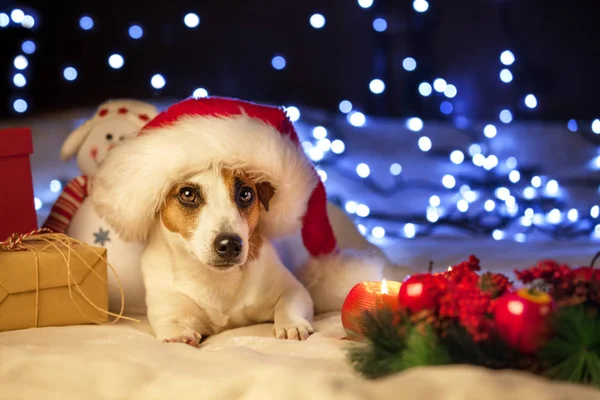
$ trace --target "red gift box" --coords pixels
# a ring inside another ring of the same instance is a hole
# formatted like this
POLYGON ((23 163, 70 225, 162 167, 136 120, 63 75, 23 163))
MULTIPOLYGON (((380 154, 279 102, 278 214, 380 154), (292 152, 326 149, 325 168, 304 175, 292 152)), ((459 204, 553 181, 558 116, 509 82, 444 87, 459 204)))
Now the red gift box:
POLYGON ((33 153, 33 144, 30 128, 10 128, 8 129, 0 129, 0 241, 4 240, 13 233, 25 233, 37 229, 37 220, 35 207, 31 168, 29 155, 33 153))

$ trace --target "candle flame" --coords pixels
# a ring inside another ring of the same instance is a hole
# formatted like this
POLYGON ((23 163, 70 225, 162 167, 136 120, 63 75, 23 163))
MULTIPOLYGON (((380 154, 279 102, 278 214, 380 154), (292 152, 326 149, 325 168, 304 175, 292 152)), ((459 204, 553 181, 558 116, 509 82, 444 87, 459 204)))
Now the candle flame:
POLYGON ((382 294, 388 294, 388 287, 386 279, 383 279, 382 282, 381 286, 381 290, 382 294))
POLYGON ((448 272, 452 271, 452 266, 449 266, 447 270, 448 272))

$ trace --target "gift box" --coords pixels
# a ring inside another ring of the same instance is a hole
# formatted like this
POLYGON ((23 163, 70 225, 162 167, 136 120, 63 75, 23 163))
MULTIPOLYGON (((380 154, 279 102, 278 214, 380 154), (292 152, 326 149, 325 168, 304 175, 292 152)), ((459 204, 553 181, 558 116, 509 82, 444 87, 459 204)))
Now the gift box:
POLYGON ((28 243, 26 249, 12 250, 5 248, 0 250, 0 331, 12 330, 36 327, 57 326, 108 322, 108 296, 106 249, 88 246, 84 244, 46 241, 40 241, 28 243))
POLYGON ((33 152, 32 136, 29 128, 11 128, 9 129, 0 129, 0 185, 1 189, 0 204, 0 241, 4 240, 11 234, 17 232, 28 232, 37 228, 37 220, 34 199, 34 195, 30 162, 30 156, 33 152))

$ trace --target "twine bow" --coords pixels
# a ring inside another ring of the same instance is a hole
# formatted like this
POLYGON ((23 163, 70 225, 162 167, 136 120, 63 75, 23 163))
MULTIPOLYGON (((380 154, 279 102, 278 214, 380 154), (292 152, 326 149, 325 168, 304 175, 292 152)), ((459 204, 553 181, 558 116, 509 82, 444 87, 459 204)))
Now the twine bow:
POLYGON ((121 319, 138 322, 139 320, 124 316, 124 303, 125 297, 121 282, 115 269, 108 261, 105 257, 101 257, 105 262, 116 278, 121 296, 121 305, 120 312, 116 314, 102 308, 93 303, 83 292, 74 278, 71 269, 71 255, 75 254, 84 265, 102 281, 109 286, 107 280, 100 276, 78 252, 72 250, 72 244, 79 244, 94 252, 93 248, 85 243, 60 233, 56 233, 49 229, 45 228, 40 228, 24 234, 12 234, 4 241, 0 243, 0 252, 27 251, 31 251, 35 258, 36 278, 35 314, 34 327, 38 327, 39 311, 39 261, 37 252, 53 248, 60 254, 65 262, 67 270, 67 283, 71 299, 81 314, 92 323, 103 324, 108 322, 95 320, 87 315, 76 302, 73 296, 73 288, 93 308, 97 311, 116 318, 109 323, 114 323, 121 319), (37 242, 43 242, 47 245, 41 249, 30 245, 37 242), (59 243, 67 249, 66 254, 64 250, 58 246, 59 243))

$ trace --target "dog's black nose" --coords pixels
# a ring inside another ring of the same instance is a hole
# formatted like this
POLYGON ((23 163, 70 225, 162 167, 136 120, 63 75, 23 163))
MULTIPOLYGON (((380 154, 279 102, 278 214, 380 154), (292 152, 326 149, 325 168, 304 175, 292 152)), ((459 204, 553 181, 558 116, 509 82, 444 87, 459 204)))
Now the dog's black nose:
POLYGON ((221 258, 225 259, 230 260, 239 256, 242 251, 243 244, 242 240, 239 236, 235 235, 219 235, 215 240, 214 244, 216 252, 221 258))

